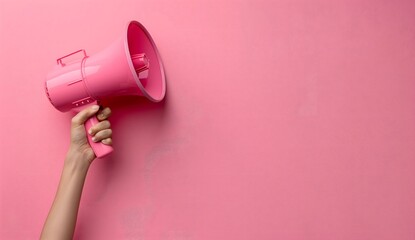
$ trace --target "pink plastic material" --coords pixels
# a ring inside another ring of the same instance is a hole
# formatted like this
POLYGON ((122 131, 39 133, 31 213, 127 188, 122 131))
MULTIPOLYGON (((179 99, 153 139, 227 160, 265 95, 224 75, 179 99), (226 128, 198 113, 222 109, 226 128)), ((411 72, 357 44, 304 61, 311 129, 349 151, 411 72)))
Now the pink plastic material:
MULTIPOLYGON (((89 145, 90 145, 94 152, 97 158, 102 158, 106 156, 112 152, 113 150, 112 146, 106 145, 100 142, 96 142, 92 141, 92 136, 88 134, 87 133, 87 137, 89 145)), ((96 116, 89 118, 85 123, 85 128, 86 132, 93 126, 99 122, 99 121, 96 116)))
MULTIPOLYGON (((93 150, 96 157, 98 158, 102 158, 110 154, 113 150, 113 148, 100 142, 93 142, 92 137, 89 133, 88 135, 88 130, 99 122, 99 121, 96 116, 90 118, 84 123, 85 131, 87 134, 87 139, 89 144, 93 150)), ((94 101, 89 104, 85 106, 78 107, 73 109, 72 110, 77 113, 88 107, 92 105, 96 105, 99 103, 95 101, 94 101)))
POLYGON ((58 64, 47 76, 46 87, 46 92, 52 104, 59 110, 64 112, 74 108, 82 106, 98 99, 98 101, 110 96, 133 95, 144 96, 154 102, 159 102, 164 98, 166 89, 164 69, 158 52, 156 46, 147 30, 139 23, 135 21, 131 21, 128 25, 124 35, 104 50, 92 56, 87 56, 85 50, 79 50, 73 53, 67 55, 57 60, 58 64), (84 56, 80 60, 65 64, 62 59, 79 52, 83 52, 84 56))
MULTIPOLYGON (((74 52, 57 59, 57 66, 48 74, 45 86, 46 93, 53 106, 59 110, 64 112, 73 109, 80 110, 94 102, 98 102, 103 99, 112 96, 132 95, 143 96, 154 102, 159 102, 165 97, 166 88, 164 70, 160 57, 154 42, 146 29, 139 23, 135 21, 131 21, 127 26, 124 35, 104 50, 92 56, 88 56, 83 49, 74 52), (84 53, 81 59, 67 63, 63 62, 64 59, 79 53, 84 53)), ((112 148, 106 145, 98 143, 94 143, 91 139, 88 139, 97 157, 103 157, 112 151, 112 148)), ((87 130, 88 128, 99 121, 94 117, 86 123, 87 130)))
POLYGON ((57 64, 63 66, 64 66, 63 59, 76 54, 82 52, 84 55, 84 57, 87 57, 86 51, 84 49, 80 49, 82 50, 79 50, 64 56, 58 59, 57 60, 57 64))
POLYGON ((149 69, 149 61, 145 54, 143 53, 141 54, 135 54, 131 56, 132 61, 135 68, 136 73, 138 74, 141 72, 149 69))

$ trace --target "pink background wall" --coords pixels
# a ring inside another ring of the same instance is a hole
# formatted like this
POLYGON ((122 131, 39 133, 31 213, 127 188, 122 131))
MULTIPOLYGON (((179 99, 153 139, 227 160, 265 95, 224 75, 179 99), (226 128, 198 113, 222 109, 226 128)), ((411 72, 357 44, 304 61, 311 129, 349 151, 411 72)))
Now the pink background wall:
POLYGON ((22 1, 0 0, 0 239, 34 239, 38 237, 55 192, 68 144, 70 113, 61 113, 55 110, 44 95, 44 78, 57 57, 84 47, 90 54, 96 53, 117 38, 128 20, 135 19, 143 23, 153 35, 164 61, 168 78, 167 98, 163 104, 153 104, 137 99, 122 99, 106 105, 113 106, 114 153, 111 157, 94 163, 88 177, 81 205, 76 237, 82 239, 308 239, 328 240, 351 239, 415 239, 415 1, 332 1, 328 0, 236 1, 160 1, 22 1))

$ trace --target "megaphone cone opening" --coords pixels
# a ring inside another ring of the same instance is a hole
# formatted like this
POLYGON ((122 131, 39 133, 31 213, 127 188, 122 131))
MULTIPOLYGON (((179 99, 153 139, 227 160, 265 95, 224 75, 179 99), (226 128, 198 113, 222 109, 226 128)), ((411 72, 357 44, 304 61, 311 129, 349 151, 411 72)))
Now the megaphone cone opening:
POLYGON ((149 32, 145 29, 143 25, 136 21, 131 21, 128 25, 127 30, 126 47, 127 55, 130 56, 129 61, 130 68, 133 73, 136 82, 145 97, 146 96, 150 101, 159 102, 165 97, 166 88, 164 68, 156 46, 149 32))

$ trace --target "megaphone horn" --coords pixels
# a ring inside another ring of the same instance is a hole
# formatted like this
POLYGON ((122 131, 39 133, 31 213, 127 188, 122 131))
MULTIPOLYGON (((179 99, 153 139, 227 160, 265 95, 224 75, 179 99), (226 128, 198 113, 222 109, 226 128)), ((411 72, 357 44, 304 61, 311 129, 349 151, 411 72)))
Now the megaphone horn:
MULTIPOLYGON (((154 102, 159 102, 164 98, 166 90, 165 76, 162 62, 156 46, 150 35, 143 25, 136 21, 131 21, 128 24, 123 36, 101 52, 91 56, 87 55, 85 50, 82 49, 57 59, 57 64, 53 70, 49 72, 45 84, 46 95, 54 107, 63 112, 71 110, 79 111, 92 104, 96 104, 108 97, 126 95, 136 95, 143 96, 154 102), (67 63, 64 61, 69 57, 79 53, 84 54, 80 60, 67 63)), ((109 154, 113 149, 105 144, 92 142, 91 136, 88 135, 88 140, 96 156, 100 158, 109 154)), ((86 129, 88 129, 99 121, 95 117, 91 117, 85 124, 86 129)))

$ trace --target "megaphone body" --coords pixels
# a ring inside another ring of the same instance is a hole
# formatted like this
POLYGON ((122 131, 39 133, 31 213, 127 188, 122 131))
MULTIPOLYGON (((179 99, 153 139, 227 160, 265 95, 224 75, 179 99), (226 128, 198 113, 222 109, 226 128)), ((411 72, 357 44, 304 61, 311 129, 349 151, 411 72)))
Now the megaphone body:
MULTIPOLYGON (((143 25, 136 21, 131 21, 128 24, 123 36, 116 41, 111 45, 102 51, 89 57, 84 49, 79 50, 57 59, 57 64, 47 76, 45 87, 46 93, 50 101, 55 108, 63 112, 71 110, 79 111, 93 104, 98 104, 102 100, 109 97, 131 95, 143 96, 154 102, 159 102, 164 98, 166 90, 165 75, 161 59, 155 44, 150 35, 143 25), (69 62, 65 62, 76 55, 81 55, 80 60, 69 62)), ((96 143, 92 141, 91 136, 88 135, 88 141, 94 151, 96 157, 101 158, 107 155, 113 151, 112 147, 101 143, 96 143)), ((92 117, 84 124, 87 129, 99 122, 96 117, 92 117)))

